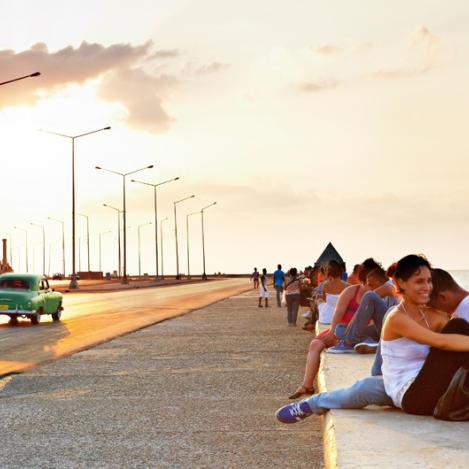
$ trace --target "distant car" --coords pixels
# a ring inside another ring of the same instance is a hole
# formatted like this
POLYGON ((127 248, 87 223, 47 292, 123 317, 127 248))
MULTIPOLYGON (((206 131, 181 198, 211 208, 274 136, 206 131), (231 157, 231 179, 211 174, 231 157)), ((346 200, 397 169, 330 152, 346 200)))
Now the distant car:
POLYGON ((52 280, 63 280, 65 278, 63 274, 61 273, 54 273, 52 276, 52 280))
POLYGON ((41 321, 41 316, 47 314, 52 315, 53 321, 58 321, 61 319, 63 294, 59 292, 55 292, 49 285, 48 280, 42 275, 7 273, 0 275, 0 313, 9 316, 11 324, 16 324, 18 317, 22 317, 30 319, 32 324, 37 324, 41 321))

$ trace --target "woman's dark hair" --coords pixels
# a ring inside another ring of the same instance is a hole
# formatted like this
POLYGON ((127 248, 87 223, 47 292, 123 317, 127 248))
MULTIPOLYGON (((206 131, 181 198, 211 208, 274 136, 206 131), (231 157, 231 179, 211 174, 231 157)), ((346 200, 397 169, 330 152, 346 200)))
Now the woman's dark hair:
POLYGON ((358 274, 359 280, 365 285, 367 276, 371 271, 376 269, 377 268, 382 267, 381 264, 376 261, 372 258, 369 258, 362 262, 358 274))
MULTIPOLYGON (((406 281, 415 274, 419 272, 422 267, 425 267, 431 270, 431 266, 429 262, 423 255, 418 255, 412 254, 404 257, 397 262, 394 277, 401 280, 406 281)), ((401 289, 397 286, 399 292, 402 293, 401 289)))
POLYGON ((392 279, 394 277, 396 269, 397 263, 395 262, 388 267, 386 271, 386 275, 387 277, 392 279))
POLYGON ((357 273, 358 272, 360 268, 360 264, 355 264, 357 265, 354 265, 353 269, 353 273, 357 273))
POLYGON ((267 269, 265 268, 263 268, 262 271, 264 275, 267 274, 267 269))
POLYGON ((327 269, 327 275, 336 278, 340 277, 343 271, 341 264, 334 260, 330 260, 328 264, 327 269))
POLYGON ((290 268, 289 273, 290 277, 294 277, 296 276, 298 271, 297 270, 295 267, 291 267, 293 268, 290 268))

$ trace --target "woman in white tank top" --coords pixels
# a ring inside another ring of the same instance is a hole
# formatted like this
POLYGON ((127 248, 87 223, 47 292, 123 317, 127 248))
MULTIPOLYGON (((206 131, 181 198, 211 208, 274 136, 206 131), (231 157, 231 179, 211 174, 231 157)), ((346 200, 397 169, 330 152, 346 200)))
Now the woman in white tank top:
POLYGON ((469 366, 469 323, 459 319, 448 320, 446 314, 427 306, 432 291, 431 266, 423 256, 409 255, 399 261, 396 268, 395 277, 402 300, 399 304, 388 316, 383 326, 381 338, 381 350, 383 358, 382 370, 386 392, 392 399, 395 405, 408 413, 423 415, 432 415, 438 399, 444 394, 454 374, 460 366, 469 366))

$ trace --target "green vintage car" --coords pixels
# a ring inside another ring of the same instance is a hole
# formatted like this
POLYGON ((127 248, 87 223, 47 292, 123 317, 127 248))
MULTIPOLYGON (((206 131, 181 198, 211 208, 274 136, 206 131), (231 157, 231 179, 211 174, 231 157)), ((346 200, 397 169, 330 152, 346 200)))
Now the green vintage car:
POLYGON ((16 324, 18 317, 30 318, 32 324, 39 324, 42 315, 47 314, 51 314, 54 321, 59 321, 61 317, 63 295, 51 289, 47 279, 41 275, 25 274, 5 273, 0 276, 0 314, 9 315, 11 324, 16 324))

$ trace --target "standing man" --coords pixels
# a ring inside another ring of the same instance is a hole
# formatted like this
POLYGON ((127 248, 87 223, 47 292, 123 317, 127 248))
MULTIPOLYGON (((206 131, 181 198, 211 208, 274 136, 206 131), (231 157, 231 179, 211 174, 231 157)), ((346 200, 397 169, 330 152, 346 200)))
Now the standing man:
POLYGON ((259 287, 259 273, 256 267, 254 267, 254 270, 252 274, 251 275, 250 280, 253 281, 253 287, 254 289, 258 289, 259 287))
POLYGON ((281 299, 284 288, 285 280, 285 274, 282 269, 282 265, 278 264, 277 269, 274 273, 273 276, 274 281, 273 284, 276 291, 276 295, 277 305, 279 307, 281 307, 281 299))

